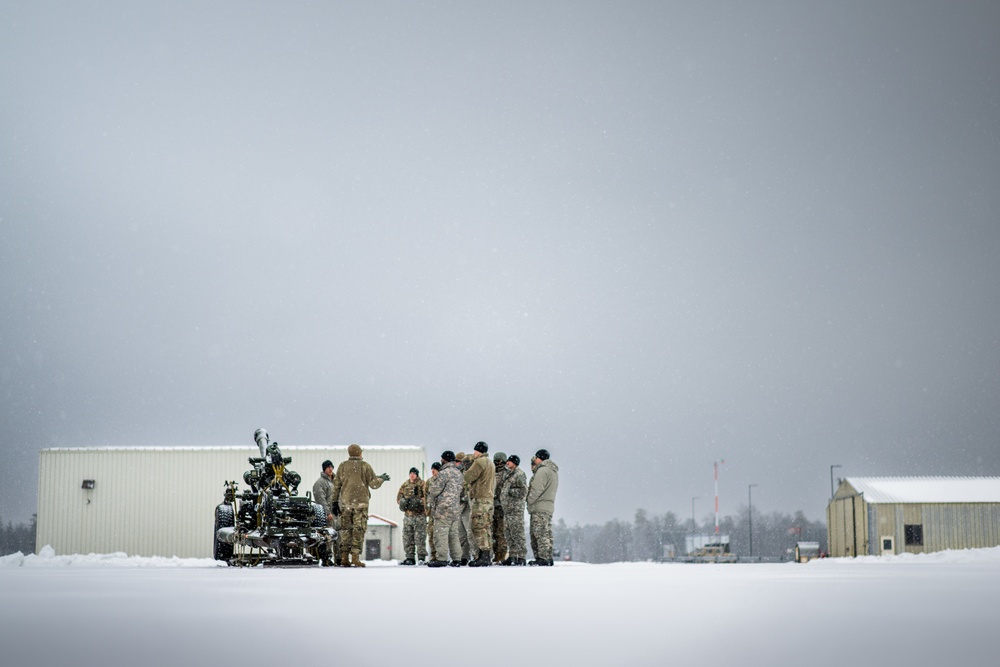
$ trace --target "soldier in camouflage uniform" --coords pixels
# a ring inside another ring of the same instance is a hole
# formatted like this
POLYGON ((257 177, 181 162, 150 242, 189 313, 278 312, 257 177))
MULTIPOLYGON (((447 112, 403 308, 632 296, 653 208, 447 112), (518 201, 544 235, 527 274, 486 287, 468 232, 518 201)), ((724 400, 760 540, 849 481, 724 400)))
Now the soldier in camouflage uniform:
POLYGON ((401 565, 415 565, 418 559, 422 562, 426 560, 426 524, 425 501, 426 496, 424 482, 419 477, 419 471, 414 467, 409 470, 409 479, 402 484, 397 494, 397 502, 404 513, 403 534, 403 545, 404 559, 401 565))
MULTIPOLYGON (((327 460, 322 463, 322 471, 320 476, 314 484, 312 491, 313 501, 322 506, 326 517, 328 527, 334 527, 334 516, 332 512, 334 467, 331 461, 327 460)), ((333 566, 331 556, 336 553, 332 538, 327 538, 326 543, 318 549, 322 566, 333 566)))
POLYGON ((506 467, 507 455, 502 452, 498 452, 493 456, 494 468, 496 477, 495 486, 492 533, 494 562, 499 564, 506 558, 508 549, 505 537, 504 514, 501 498, 501 493, 508 471, 506 467))
MULTIPOLYGON (((463 482, 463 488, 460 500, 460 506, 461 510, 459 530, 458 534, 462 550, 462 555, 460 561, 461 566, 468 565, 471 555, 471 509, 468 492, 468 484, 463 482)), ((461 474, 467 471, 471 465, 471 456, 467 457, 463 452, 459 452, 456 456, 456 466, 461 474)))
POLYGON ((449 564, 445 558, 450 554, 452 566, 460 565, 461 547, 458 537, 458 528, 461 509, 460 504, 463 482, 462 475, 455 463, 455 453, 446 450, 441 457, 442 466, 438 474, 433 476, 428 486, 427 502, 431 510, 434 521, 434 540, 435 559, 427 562, 429 567, 441 567, 449 564))
POLYGON ((475 445, 472 465, 464 474, 464 479, 469 487, 472 534, 478 557, 468 565, 475 567, 491 566, 492 535, 491 534, 495 493, 495 469, 489 457, 487 443, 480 441, 475 445))
POLYGON ((349 459, 339 465, 334 480, 333 495, 336 500, 334 504, 335 513, 339 512, 342 531, 340 539, 341 566, 365 567, 364 563, 360 560, 360 553, 367 529, 368 509, 371 494, 369 489, 378 489, 384 482, 389 481, 388 473, 376 476, 370 464, 362 460, 362 448, 355 443, 348 447, 349 459))
POLYGON ((535 557, 529 565, 553 565, 552 519, 558 482, 558 466, 549 459, 551 455, 544 449, 539 449, 532 460, 533 474, 526 499, 527 508, 530 516, 530 535, 532 551, 535 557))
POLYGON ((524 471, 519 468, 520 458, 516 455, 511 455, 506 462, 506 473, 500 495, 504 509, 504 524, 506 540, 509 551, 509 557, 502 561, 502 565, 513 566, 526 566, 527 547, 525 539, 524 517, 525 501, 528 491, 527 479, 524 471))
POLYGON ((430 483, 432 479, 438 475, 441 468, 441 462, 434 462, 431 466, 431 480, 424 481, 425 497, 427 500, 427 512, 428 519, 426 533, 428 537, 429 561, 437 561, 434 537, 434 520, 431 505, 427 493, 430 483))

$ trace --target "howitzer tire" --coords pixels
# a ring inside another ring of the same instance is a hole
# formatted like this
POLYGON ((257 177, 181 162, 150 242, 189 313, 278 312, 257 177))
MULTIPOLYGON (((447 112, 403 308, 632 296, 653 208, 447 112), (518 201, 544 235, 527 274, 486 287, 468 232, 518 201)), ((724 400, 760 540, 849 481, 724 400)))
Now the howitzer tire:
POLYGON ((319 528, 323 528, 327 527, 327 515, 322 505, 315 503, 312 504, 314 515, 313 527, 319 528))
POLYGON ((215 511, 215 529, 213 532, 214 556, 215 560, 228 561, 233 557, 234 551, 234 546, 223 542, 220 542, 217 537, 217 531, 223 527, 234 527, 234 517, 232 505, 218 505, 215 511))

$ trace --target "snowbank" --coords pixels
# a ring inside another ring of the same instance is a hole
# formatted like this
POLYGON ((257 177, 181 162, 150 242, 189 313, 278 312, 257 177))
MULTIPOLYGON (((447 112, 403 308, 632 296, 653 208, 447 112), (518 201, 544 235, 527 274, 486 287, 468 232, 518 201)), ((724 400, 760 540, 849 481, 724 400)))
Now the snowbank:
POLYGON ((9 567, 43 568, 54 567, 221 567, 226 565, 212 559, 200 559, 169 557, 151 557, 129 556, 121 552, 107 554, 67 555, 57 556, 51 546, 47 545, 37 554, 24 555, 20 552, 0 557, 0 568, 9 567))
POLYGON ((853 558, 829 558, 810 561, 809 565, 844 564, 899 564, 950 563, 954 564, 967 563, 1000 563, 1000 546, 991 548, 975 549, 947 550, 938 552, 919 554, 906 553, 897 555, 875 556, 861 556, 853 558))

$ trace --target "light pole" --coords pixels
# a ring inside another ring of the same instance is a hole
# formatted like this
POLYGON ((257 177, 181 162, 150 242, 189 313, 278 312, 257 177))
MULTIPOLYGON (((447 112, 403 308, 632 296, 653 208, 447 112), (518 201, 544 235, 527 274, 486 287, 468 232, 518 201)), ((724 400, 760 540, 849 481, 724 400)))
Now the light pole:
POLYGON ((755 484, 748 484, 748 500, 749 508, 748 512, 749 534, 750 556, 752 560, 753 554, 752 527, 752 488, 759 485, 755 484))
POLYGON ((715 503, 715 535, 717 544, 721 544, 721 540, 719 530, 719 504, 718 481, 718 469, 720 464, 724 464, 725 460, 723 459, 719 459, 714 462, 715 503))
POLYGON ((692 534, 694 534, 696 530, 695 509, 695 501, 701 497, 692 497, 692 534))
POLYGON ((833 470, 836 468, 840 468, 843 466, 838 464, 836 465, 830 465, 830 472, 831 494, 831 501, 835 494, 834 483, 833 478, 833 470))

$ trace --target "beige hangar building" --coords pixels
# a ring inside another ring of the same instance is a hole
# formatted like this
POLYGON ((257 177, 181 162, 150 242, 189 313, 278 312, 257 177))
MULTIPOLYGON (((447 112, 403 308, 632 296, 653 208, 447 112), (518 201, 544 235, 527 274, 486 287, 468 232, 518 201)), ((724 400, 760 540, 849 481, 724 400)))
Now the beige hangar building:
POLYGON ((842 480, 827 509, 827 518, 829 553, 834 557, 912 553, 926 553, 951 549, 984 548, 1000 545, 1000 477, 854 477, 842 480))
MULTIPOLYGON (((122 553, 139 556, 213 558, 214 508, 223 501, 224 482, 237 481, 239 490, 246 488, 242 474, 251 468, 247 458, 260 456, 256 444, 248 446, 219 447, 105 448, 53 448, 40 450, 36 550, 50 544, 57 554, 122 553)), ((391 480, 372 492, 363 559, 396 559, 401 552, 403 515, 396 503, 396 493, 413 466, 421 471, 421 479, 430 471, 423 446, 369 447, 363 447, 363 457, 378 474, 389 473, 391 480)), ((292 459, 288 467, 303 478, 297 493, 303 497, 320 475, 322 462, 329 458, 335 467, 348 458, 346 446, 291 446, 279 445, 283 455, 292 459)))

